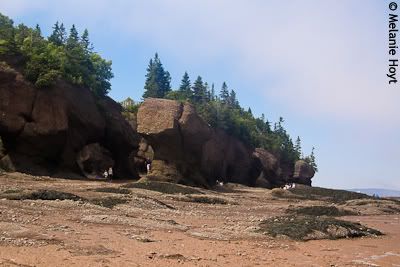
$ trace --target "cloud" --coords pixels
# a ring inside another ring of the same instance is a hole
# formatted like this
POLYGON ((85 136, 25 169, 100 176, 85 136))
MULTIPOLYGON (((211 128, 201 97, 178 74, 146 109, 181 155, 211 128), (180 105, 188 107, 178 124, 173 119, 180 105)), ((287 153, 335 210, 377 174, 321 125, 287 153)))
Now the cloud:
POLYGON ((99 0, 79 1, 53 1, 45 0, 31 1, 15 0, 1 3, 0 8, 14 14, 21 14, 34 10, 49 13, 56 17, 67 17, 71 20, 77 19, 88 25, 104 25, 106 29, 114 31, 116 35, 121 35, 152 44, 158 44, 169 50, 180 62, 211 62, 222 55, 232 55, 225 63, 235 69, 240 78, 254 81, 252 89, 265 97, 267 101, 274 101, 290 109, 308 116, 333 118, 341 120, 357 120, 389 123, 400 122, 397 113, 400 111, 396 101, 400 98, 400 88, 393 86, 387 86, 386 71, 387 71, 386 32, 385 4, 380 5, 373 1, 306 1, 243 1, 215 0, 191 1, 184 0, 114 1, 99 0))

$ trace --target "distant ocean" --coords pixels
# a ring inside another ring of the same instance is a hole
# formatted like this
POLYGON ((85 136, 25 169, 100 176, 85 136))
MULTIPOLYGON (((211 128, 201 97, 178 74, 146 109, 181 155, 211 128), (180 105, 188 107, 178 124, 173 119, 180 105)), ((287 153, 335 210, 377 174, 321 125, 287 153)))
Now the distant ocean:
POLYGON ((382 189, 371 188, 367 189, 349 189, 349 191, 357 192, 362 193, 369 195, 377 195, 380 197, 400 197, 400 191, 396 190, 382 189))

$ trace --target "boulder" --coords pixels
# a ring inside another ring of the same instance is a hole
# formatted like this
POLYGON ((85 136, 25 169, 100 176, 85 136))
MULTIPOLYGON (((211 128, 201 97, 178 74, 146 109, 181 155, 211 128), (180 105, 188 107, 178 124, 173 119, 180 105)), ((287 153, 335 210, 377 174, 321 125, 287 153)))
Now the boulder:
POLYGON ((312 186, 311 185, 311 180, 314 175, 315 175, 315 171, 312 166, 305 161, 303 160, 299 160, 295 162, 293 177, 294 182, 312 186))
POLYGON ((105 171, 114 166, 114 162, 111 152, 97 143, 84 146, 82 150, 78 153, 76 161, 82 172, 87 178, 92 178, 101 177, 105 171))
POLYGON ((183 111, 183 105, 177 101, 162 99, 149 98, 143 102, 138 111, 137 118, 137 132, 142 134, 156 152, 155 155, 155 159, 166 160, 179 160, 183 158, 182 143, 181 133, 179 127, 179 120, 183 111))

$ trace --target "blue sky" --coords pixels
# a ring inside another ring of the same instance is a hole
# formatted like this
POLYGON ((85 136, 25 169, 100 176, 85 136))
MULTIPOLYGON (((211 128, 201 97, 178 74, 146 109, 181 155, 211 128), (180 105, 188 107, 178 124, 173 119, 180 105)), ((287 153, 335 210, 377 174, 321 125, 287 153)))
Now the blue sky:
POLYGON ((224 80, 236 92, 243 107, 250 106, 256 115, 264 113, 270 121, 276 121, 280 115, 285 118, 285 126, 293 137, 301 136, 305 154, 310 153, 312 145, 316 147, 317 162, 320 170, 313 180, 314 185, 338 188, 360 188, 375 187, 400 189, 400 122, 399 113, 400 85, 389 85, 386 75, 388 66, 388 1, 374 0, 305 0, 301 1, 223 0, 157 0, 137 1, 107 0, 67 1, 35 0, 1 0, 0 11, 14 19, 16 23, 24 23, 33 27, 37 22, 47 35, 55 21, 63 22, 68 28, 74 23, 81 32, 87 27, 95 48, 102 56, 113 61, 114 75, 110 96, 119 101, 129 96, 137 100, 141 98, 146 67, 150 58, 158 51, 165 68, 171 73, 173 86, 177 87, 184 72, 188 71, 192 81, 199 75, 219 88, 224 80))

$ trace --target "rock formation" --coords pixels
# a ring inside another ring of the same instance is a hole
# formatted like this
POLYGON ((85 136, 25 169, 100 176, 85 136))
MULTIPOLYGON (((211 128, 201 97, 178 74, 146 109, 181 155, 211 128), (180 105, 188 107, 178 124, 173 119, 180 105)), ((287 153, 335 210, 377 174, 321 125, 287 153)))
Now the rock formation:
MULTIPOLYGON (((223 131, 214 129, 205 123, 198 115, 193 106, 187 103, 183 104, 172 100, 147 98, 140 107, 137 116, 137 131, 146 139, 146 145, 152 146, 154 158, 150 178, 160 180, 205 186, 213 185, 217 179, 222 181, 269 187, 279 186, 291 180, 288 173, 293 173, 293 167, 281 165, 277 157, 264 149, 259 148, 255 149, 246 145, 236 138, 229 135, 223 131)), ((301 183, 305 182, 304 178, 296 180, 301 183)))
POLYGON ((72 85, 60 80, 52 88, 38 89, 24 79, 20 72, 4 64, 0 64, 0 168, 12 171, 20 171, 40 175, 58 175, 68 173, 77 173, 90 177, 97 176, 112 165, 116 177, 138 177, 137 173, 146 171, 144 161, 149 158, 154 161, 148 178, 207 187, 214 185, 216 180, 268 187, 279 186, 289 181, 310 184, 315 171, 305 161, 299 161, 293 166, 287 166, 281 163, 277 156, 264 149, 252 147, 221 130, 214 129, 201 119, 192 105, 171 100, 147 98, 142 104, 136 116, 132 113, 124 113, 121 106, 109 97, 97 98, 88 89, 72 85))
POLYGON ((294 167, 293 182, 309 185, 311 185, 311 178, 315 175, 315 171, 306 161, 302 160, 297 160, 294 167))
POLYGON ((97 99, 88 89, 71 85, 62 81, 57 81, 55 86, 45 89, 38 89, 24 79, 24 77, 17 71, 3 64, 0 67, 0 132, 6 151, 0 160, 0 165, 9 170, 16 170, 41 175, 51 175, 60 172, 80 172, 77 160, 78 153, 88 144, 98 143, 111 152, 115 165, 115 176, 137 177, 135 171, 130 168, 128 160, 131 153, 137 149, 139 137, 121 114, 121 106, 109 98, 97 99))

